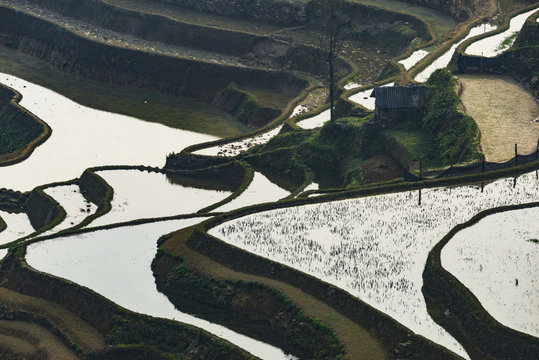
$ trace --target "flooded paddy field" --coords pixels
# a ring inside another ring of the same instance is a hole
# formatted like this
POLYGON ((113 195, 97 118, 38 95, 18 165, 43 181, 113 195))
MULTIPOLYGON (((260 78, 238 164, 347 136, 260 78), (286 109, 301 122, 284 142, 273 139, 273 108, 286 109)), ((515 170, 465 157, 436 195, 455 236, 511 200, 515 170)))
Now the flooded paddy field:
POLYGON ((465 37, 459 41, 453 44, 449 50, 435 60, 426 68, 415 76, 414 80, 418 82, 426 82, 432 73, 438 69, 446 68, 452 58, 454 53, 458 46, 466 40, 473 37, 496 29, 496 27, 486 23, 473 27, 465 37))
POLYGON ((539 259, 539 207, 503 212, 488 216, 474 225, 459 232, 446 244, 441 253, 442 266, 452 274, 475 295, 491 316, 504 325, 539 338, 539 283, 536 270, 539 259))
POLYGON ((114 192, 111 211, 93 221, 89 226, 93 227, 130 221, 138 219, 155 218, 194 213, 203 208, 207 207, 224 199, 230 195, 230 191, 211 190, 185 186, 171 182, 164 173, 147 172, 136 170, 108 170, 106 171, 97 171, 96 174, 101 177, 113 188, 114 192))
POLYGON ((511 18, 509 28, 505 31, 474 42, 465 49, 465 53, 471 55, 490 57, 497 56, 512 46, 515 39, 515 34, 519 32, 529 16, 536 12, 539 8, 534 9, 511 18), (508 41, 504 40, 508 39, 508 41))
POLYGON ((143 314, 175 320, 201 328, 229 341, 263 359, 292 359, 280 350, 274 347, 231 331, 221 326, 178 311, 163 294, 157 291, 151 265, 157 249, 157 239, 162 235, 200 222, 205 218, 192 218, 159 222, 99 231, 49 240, 33 244, 28 247, 26 258, 28 264, 38 270, 73 281, 80 285, 88 287, 124 308, 143 314))
POLYGON ((277 201, 289 195, 290 193, 272 182, 262 174, 259 172, 255 172, 252 182, 247 189, 236 198, 224 205, 214 210, 217 212, 225 212, 247 206, 269 202, 277 201))
POLYGON ((421 290, 423 270, 429 251, 454 226, 467 220, 480 211, 497 206, 535 201, 539 198, 539 184, 534 172, 518 178, 513 189, 513 179, 502 179, 487 185, 482 193, 477 186, 431 189, 422 191, 422 205, 418 205, 418 192, 391 194, 275 210, 250 215, 228 222, 210 230, 210 234, 214 235, 233 245, 292 267, 342 288, 395 319, 415 332, 444 346, 462 356, 467 356, 461 346, 429 317, 421 290))
POLYGON ((47 123, 53 130, 49 139, 35 150, 31 157, 21 163, 0 168, 0 186, 14 190, 27 191, 39 185, 78 178, 86 168, 102 165, 133 165, 164 166, 166 155, 175 150, 180 150, 189 145, 215 139, 211 136, 168 127, 161 124, 142 121, 126 116, 93 109, 80 105, 57 93, 45 88, 11 75, 0 73, 0 82, 20 92, 23 97, 20 104, 47 123))
POLYGON ((45 193, 50 196, 59 203, 61 207, 65 210, 66 216, 62 223, 61 223, 52 229, 41 235, 46 235, 58 232, 69 228, 81 223, 85 218, 95 213, 97 209, 96 205, 85 199, 81 193, 78 185, 65 185, 63 186, 57 186, 44 189, 45 193))
MULTIPOLYGON (((231 221, 211 230, 212 234, 249 251, 293 267, 343 289, 392 317, 410 329, 466 358, 467 354, 459 343, 429 317, 421 291, 423 270, 428 252, 451 228, 482 210, 507 204, 537 201, 539 185, 533 173, 518 178, 513 188, 513 179, 502 179, 487 185, 482 193, 477 186, 423 190, 420 206, 417 192, 399 193, 263 212, 231 221)), ((22 164, 0 168, 0 186, 23 191, 50 182, 77 178, 86 168, 103 165, 134 165, 163 166, 167 154, 187 146, 241 133, 250 130, 230 116, 199 102, 89 81, 67 75, 18 53, 0 46, 0 81, 23 93, 22 105, 53 127, 53 136, 22 164), (33 82, 69 96, 70 100, 33 82), (15 76, 29 75, 30 83, 15 76)), ((38 270, 65 278, 92 289, 125 308, 141 313, 181 321, 207 330, 264 359, 290 359, 281 350, 180 312, 156 289, 150 266, 156 251, 156 240, 160 235, 199 223, 202 218, 169 221, 100 231, 39 242, 28 247, 27 262, 38 270)), ((188 187, 169 182, 164 174, 134 170, 108 170, 97 172, 114 190, 112 211, 91 223, 92 227, 140 219, 192 213, 226 198, 232 192, 188 187)), ((521 320, 537 314, 520 310, 535 306, 537 288, 527 283, 537 258, 530 247, 525 268, 508 270, 500 285, 477 274, 477 255, 455 240, 458 255, 468 254, 458 265, 470 282, 472 291, 503 299, 487 309, 496 319, 516 329, 537 335, 537 324, 521 320), (514 278, 519 280, 520 302, 511 303, 499 293, 514 278), (473 288, 479 283, 488 284, 487 288, 473 288)), ((66 219, 46 235, 74 226, 97 209, 84 199, 75 185, 48 188, 44 191, 58 201, 68 213, 66 219)), ((291 194, 256 171, 253 181, 243 194, 214 211, 228 211, 250 205, 279 200, 291 194)), ((234 156, 255 145, 265 143, 282 130, 280 125, 264 134, 228 144, 200 150, 197 154, 234 156)), ((0 214, 9 227, 0 234, 0 245, 34 232, 25 214, 0 214)), ((440 40, 452 31, 457 24, 438 14, 429 20, 440 40)), ((436 69, 447 65, 458 43, 415 78, 423 82, 436 69)), ((317 115, 298 122, 298 126, 308 129, 319 127, 329 120, 329 109, 317 115)), ((368 109, 374 109, 374 98, 369 98, 372 89, 350 96, 352 100, 368 109)), ((174 17, 173 9, 138 1, 135 7, 174 17)), ((429 53, 423 49, 400 61, 407 70, 429 53)), ((390 0, 357 0, 362 3, 406 8, 407 4, 390 0)), ((531 220, 531 230, 523 226, 504 236, 518 238, 523 228, 527 235, 537 231, 531 220)), ((472 29, 464 40, 494 28, 482 25, 472 29)), ((277 107, 282 107, 287 98, 264 95, 277 107)), ((504 266, 513 266, 522 259, 515 253, 509 261, 496 260, 504 266)), ((268 25, 255 30, 261 33, 279 30, 268 25)), ((128 7, 124 0, 107 0, 106 2, 128 7)), ((308 109, 300 104, 291 116, 308 109)), ((377 66, 382 64, 383 55, 376 55, 377 66)), ((536 245, 531 234, 526 245, 536 245)), ((215 17, 215 26, 221 26, 221 19, 215 17)), ((523 218, 538 217, 533 212, 523 218)), ((319 188, 317 183, 304 190, 319 188)), ((421 12, 424 18, 433 13, 421 12)))
POLYGON ((0 245, 8 243, 23 237, 29 235, 35 231, 31 224, 29 219, 26 213, 9 213, 5 211, 0 211, 0 216, 4 221, 8 227, 6 229, 0 232, 0 245))

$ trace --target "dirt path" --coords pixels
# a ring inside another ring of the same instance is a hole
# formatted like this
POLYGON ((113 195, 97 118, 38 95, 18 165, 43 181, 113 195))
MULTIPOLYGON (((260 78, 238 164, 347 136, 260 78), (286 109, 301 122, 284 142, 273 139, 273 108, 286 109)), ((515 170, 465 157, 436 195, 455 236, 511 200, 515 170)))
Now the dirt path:
POLYGON ((463 86, 461 98, 466 108, 467 113, 475 119, 481 132, 481 146, 487 161, 503 161, 508 160, 514 156, 514 147, 517 143, 519 154, 528 154, 535 151, 539 137, 539 122, 534 121, 539 115, 539 104, 533 96, 515 80, 508 76, 497 76, 476 74, 458 76, 463 86))
MULTIPOLYGON (((0 303, 5 306, 11 309, 38 315, 47 319, 72 342, 78 344, 83 353, 87 353, 103 349, 105 343, 102 335, 80 318, 56 304, 45 300, 21 294, 0 286, 0 303)), ((3 327, 0 323, 0 329, 3 327)))
POLYGON ((316 299, 299 289, 281 281, 235 271, 202 255, 188 247, 185 242, 193 228, 187 228, 179 231, 169 240, 163 244, 163 248, 172 253, 179 254, 186 258, 188 266, 199 272, 211 277, 226 279, 259 282, 276 289, 283 293, 301 308, 306 314, 323 322, 330 326, 335 332, 344 345, 346 352, 345 358, 357 360, 367 359, 371 360, 386 359, 388 355, 380 343, 367 331, 323 302, 316 299))

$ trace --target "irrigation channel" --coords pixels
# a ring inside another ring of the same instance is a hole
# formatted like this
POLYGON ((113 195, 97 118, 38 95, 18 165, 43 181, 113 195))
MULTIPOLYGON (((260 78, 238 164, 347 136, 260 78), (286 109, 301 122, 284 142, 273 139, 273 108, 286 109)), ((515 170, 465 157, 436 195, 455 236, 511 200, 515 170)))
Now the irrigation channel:
MULTIPOLYGON (((220 225, 210 231, 235 245, 293 267, 339 286, 391 316, 412 330, 467 358, 465 351, 447 332, 431 320, 421 293, 422 273, 428 252, 437 241, 454 226, 482 210, 502 205, 538 201, 539 187, 534 173, 519 177, 514 187, 513 179, 503 179, 487 185, 481 193, 477 186, 432 189, 423 192, 423 205, 417 205, 417 193, 398 193, 298 207, 255 214, 220 225)), ((210 141, 216 137, 172 128, 82 106, 52 91, 11 75, 0 73, 0 82, 23 94, 21 105, 48 123, 53 130, 52 136, 26 160, 18 164, 0 168, 1 186, 15 190, 28 191, 39 185, 78 178, 86 168, 107 165, 130 165, 163 166, 167 154, 194 144, 210 141)), ((174 319, 201 327, 224 338, 264 359, 293 358, 274 347, 235 333, 225 328, 177 311, 164 295, 157 292, 150 268, 156 249, 156 239, 165 233, 198 223, 205 218, 191 218, 97 231, 35 243, 28 247, 27 262, 36 269, 66 278, 92 289, 128 309, 146 314, 174 319)), ((115 190, 111 213, 94 221, 91 226, 110 224, 134 219, 192 213, 227 197, 227 191, 204 190, 169 184, 161 173, 144 173, 133 170, 109 170, 98 172, 115 190), (159 201, 159 206, 147 206, 151 199, 169 199, 173 196, 194 196, 197 201, 159 201)), ((96 206, 85 201, 76 185, 63 185, 44 189, 66 209, 66 219, 49 234, 71 227, 96 210, 96 206)), ((257 172, 248 190, 239 197, 217 210, 224 211, 266 201, 275 201, 289 194, 257 172)), ((237 142, 199 150, 197 154, 233 156, 257 144, 266 142, 280 131, 279 126, 264 134, 237 142)), ((470 277, 470 289, 490 297, 503 291, 504 282, 485 289, 473 286, 484 282, 467 263, 477 264, 471 255, 454 264, 443 263, 459 277, 470 277)), ((30 234, 33 230, 25 214, 0 213, 8 227, 0 233, 0 245, 30 234)), ((537 324, 522 323, 523 313, 505 316, 508 306, 506 301, 487 308, 504 324, 537 335, 537 324)), ((484 24, 470 30, 469 34, 418 75, 415 80, 423 82, 437 69, 447 65, 456 47, 464 40, 494 28, 484 24)), ((507 272, 507 279, 518 279, 518 292, 538 293, 525 269, 507 272)), ((298 123, 305 128, 319 127, 329 119, 329 110, 298 123)), ((370 110, 375 108, 368 89, 349 98, 370 110)), ((407 70, 428 54, 421 49, 402 61, 407 70)), ((459 242, 459 233, 444 251, 473 252, 459 242)), ((512 306, 512 312, 524 308, 526 297, 512 306)), ((305 110, 300 104, 292 116, 305 110)))

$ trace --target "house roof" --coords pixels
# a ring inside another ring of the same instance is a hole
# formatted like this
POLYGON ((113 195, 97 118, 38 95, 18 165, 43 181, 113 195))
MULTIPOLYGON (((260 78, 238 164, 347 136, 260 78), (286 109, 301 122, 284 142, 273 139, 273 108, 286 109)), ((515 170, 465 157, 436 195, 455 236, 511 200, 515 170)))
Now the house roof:
POLYGON ((376 108, 386 109, 407 108, 416 108, 423 107, 425 103, 425 98, 426 86, 417 85, 415 86, 395 86, 375 87, 370 97, 376 97, 375 104, 376 108))

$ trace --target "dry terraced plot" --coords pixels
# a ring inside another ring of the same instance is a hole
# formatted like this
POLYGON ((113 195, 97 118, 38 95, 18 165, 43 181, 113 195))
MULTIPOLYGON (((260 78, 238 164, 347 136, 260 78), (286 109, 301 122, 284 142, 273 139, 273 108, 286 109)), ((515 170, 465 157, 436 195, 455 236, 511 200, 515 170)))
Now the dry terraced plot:
POLYGON ((466 108, 467 113, 475 119, 481 132, 481 147, 487 161, 503 161, 508 160, 514 156, 514 144, 518 144, 519 154, 529 154, 535 150, 539 140, 539 122, 534 121, 539 115, 539 105, 533 96, 510 76, 474 75, 460 75, 459 78, 463 86, 461 98, 466 108))

